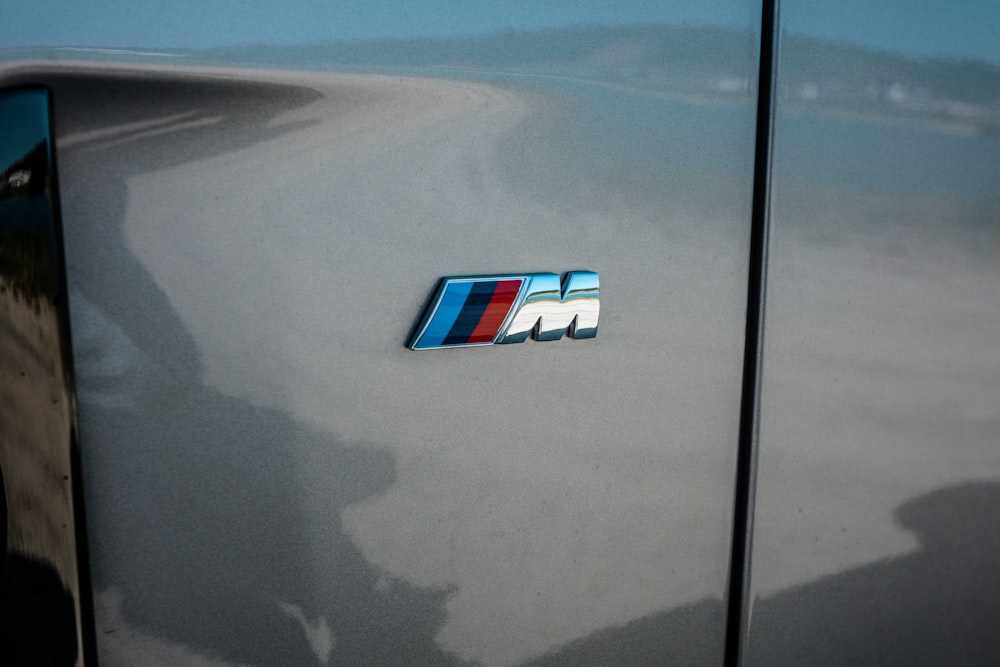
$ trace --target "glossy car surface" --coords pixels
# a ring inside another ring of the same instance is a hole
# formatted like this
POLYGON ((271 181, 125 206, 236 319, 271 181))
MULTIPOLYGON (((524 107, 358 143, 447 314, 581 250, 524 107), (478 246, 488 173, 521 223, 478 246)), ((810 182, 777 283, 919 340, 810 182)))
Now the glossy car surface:
MULTIPOLYGON (((97 26, 68 11, 0 41, 0 85, 50 91, 73 361, 56 441, 70 453, 78 402, 80 466, 75 481, 87 509, 82 594, 60 575, 104 664, 989 664, 996 660, 1000 485, 1000 261, 1000 54, 984 36, 999 12, 970 4, 943 16, 923 7, 902 14, 858 4, 844 17, 811 0, 775 6, 736 0, 708 5, 674 2, 632 6, 478 3, 472 6, 271 7, 226 24, 215 9, 161 14, 153 6, 97 26), (600 275, 600 324, 596 338, 418 351, 407 348, 441 277, 583 272, 600 275)), ((45 386, 10 385, 5 423, 28 423, 45 386)), ((3 320, 9 340, 24 301, 8 299, 3 320)), ((3 478, 8 481, 13 438, 4 435, 3 478)), ((0 370, 20 378, 20 352, 0 370)), ((8 553, 24 557, 24 545, 8 539, 8 553)))

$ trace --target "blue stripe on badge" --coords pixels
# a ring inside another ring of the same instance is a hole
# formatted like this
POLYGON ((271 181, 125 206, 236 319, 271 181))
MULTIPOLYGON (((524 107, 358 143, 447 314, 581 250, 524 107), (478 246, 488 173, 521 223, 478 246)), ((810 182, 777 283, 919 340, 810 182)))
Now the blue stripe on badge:
POLYGON ((444 292, 431 319, 423 333, 413 347, 417 349, 439 347, 444 343, 462 310, 474 283, 469 281, 456 282, 448 281, 444 287, 444 292))

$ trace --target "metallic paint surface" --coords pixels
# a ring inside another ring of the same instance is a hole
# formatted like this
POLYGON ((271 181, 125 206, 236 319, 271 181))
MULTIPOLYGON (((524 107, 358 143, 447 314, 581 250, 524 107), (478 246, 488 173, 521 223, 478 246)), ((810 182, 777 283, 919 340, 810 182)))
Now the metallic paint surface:
MULTIPOLYGON (((816 40, 805 31, 808 3, 799 3, 783 23, 773 171, 773 189, 752 569, 748 664, 995 664, 1000 647, 995 630, 1000 610, 1000 441, 1000 186, 1000 69, 974 60, 923 59, 816 40)), ((891 40, 897 24, 879 22, 875 10, 852 18, 891 40)), ((962 14, 971 41, 990 24, 983 13, 962 14)))
POLYGON ((659 27, 587 31, 584 52, 553 61, 552 45, 578 45, 580 32, 515 35, 523 62, 436 68, 405 61, 406 72, 353 73, 36 64, 9 73, 48 82, 56 95, 77 359, 101 656, 107 664, 201 660, 253 664, 513 664, 532 660, 579 665, 578 650, 604 663, 634 651, 691 664, 721 660, 740 388, 753 139, 756 11, 746 4, 744 32, 659 27), (493 346, 469 355, 413 355, 402 344, 437 276, 500 272, 511 267, 587 266, 603 274, 602 336, 585 344, 493 346), (694 48, 721 55, 714 59, 667 60, 694 48))
MULTIPOLYGON (((759 4, 742 2, 624 5, 614 26, 587 2, 540 16, 490 14, 490 26, 464 30, 468 6, 441 38, 435 12, 410 5, 398 24, 368 17, 395 14, 390 2, 327 26, 308 11, 246 16, 223 27, 189 12, 135 5, 121 21, 111 2, 35 22, 15 20, 17 49, 0 48, 3 83, 48 83, 54 90, 96 599, 99 648, 104 664, 718 664, 722 660, 746 286, 759 4), (401 344, 436 278, 514 268, 588 266, 604 276, 601 337, 584 345, 497 346, 469 355, 412 355, 401 344), (316 29, 345 41, 314 44, 316 29)), ((854 3, 851 12, 805 0, 783 2, 752 567, 749 664, 989 664, 997 656, 998 410, 1000 95, 993 5, 970 3, 935 9, 854 3)))

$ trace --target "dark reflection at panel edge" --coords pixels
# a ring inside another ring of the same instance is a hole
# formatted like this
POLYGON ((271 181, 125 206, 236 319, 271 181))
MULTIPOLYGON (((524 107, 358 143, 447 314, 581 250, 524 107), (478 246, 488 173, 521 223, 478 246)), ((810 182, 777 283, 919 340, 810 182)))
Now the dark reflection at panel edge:
MULTIPOLYGON (((2 604, 3 629, 0 633, 0 657, 15 664, 96 665, 97 661, 78 445, 76 400, 66 282, 61 215, 55 149, 53 142, 55 117, 51 92, 46 86, 0 79, 0 104, 23 95, 43 95, 46 117, 40 121, 44 133, 24 157, 5 156, 1 167, 4 189, 0 201, 8 205, 10 217, 0 214, 0 250, 4 255, 0 264, 0 298, 15 308, 18 302, 34 311, 39 332, 50 317, 54 317, 57 340, 44 356, 54 362, 60 376, 41 376, 26 389, 33 395, 46 393, 46 380, 62 380, 61 397, 50 402, 54 405, 64 400, 65 413, 50 407, 52 419, 68 419, 69 442, 36 443, 36 447, 54 446, 67 457, 60 465, 67 472, 73 531, 64 538, 74 543, 66 546, 74 559, 69 577, 75 569, 76 581, 64 581, 55 566, 55 553, 47 559, 24 553, 9 542, 9 514, 19 511, 8 503, 9 482, 3 484, 3 521, 2 604), (9 178, 19 169, 28 173, 26 186, 14 184, 9 178), (30 204, 43 209, 32 216, 30 204), (23 203, 29 210, 18 211, 15 205, 23 203), (67 586, 76 590, 76 600, 67 586)), ((11 404, 0 404, 0 416, 5 424, 18 424, 21 420, 11 404)), ((24 341, 7 340, 0 348, 13 351, 24 341)), ((17 335, 13 328, 4 326, 4 336, 17 335)))

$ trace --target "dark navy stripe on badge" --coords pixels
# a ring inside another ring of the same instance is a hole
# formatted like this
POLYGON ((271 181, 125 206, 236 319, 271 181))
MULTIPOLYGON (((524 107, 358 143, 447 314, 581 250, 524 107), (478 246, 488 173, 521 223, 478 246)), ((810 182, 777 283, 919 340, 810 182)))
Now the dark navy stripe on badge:
POLYGON ((466 344, 478 325, 492 298, 495 289, 499 281, 481 281, 474 284, 468 295, 462 308, 442 344, 446 346, 466 344))

